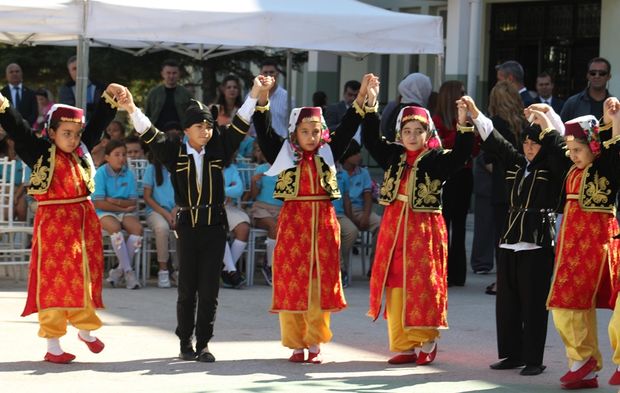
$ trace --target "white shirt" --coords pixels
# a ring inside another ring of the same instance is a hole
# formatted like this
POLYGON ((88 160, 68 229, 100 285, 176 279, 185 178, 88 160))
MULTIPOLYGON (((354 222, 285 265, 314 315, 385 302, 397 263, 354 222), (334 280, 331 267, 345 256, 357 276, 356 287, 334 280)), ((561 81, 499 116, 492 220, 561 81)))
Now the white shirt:
POLYGON ((201 186, 202 177, 202 173, 205 150, 204 145, 200 151, 196 151, 190 144, 189 141, 185 143, 186 147, 187 153, 193 157, 196 170, 196 176, 197 184, 201 186))

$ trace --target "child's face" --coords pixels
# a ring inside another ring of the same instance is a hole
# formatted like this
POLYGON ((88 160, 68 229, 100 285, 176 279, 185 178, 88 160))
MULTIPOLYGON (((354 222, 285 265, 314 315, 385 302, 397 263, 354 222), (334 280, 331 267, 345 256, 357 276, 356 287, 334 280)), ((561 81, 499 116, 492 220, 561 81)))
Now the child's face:
POLYGON ((140 143, 126 143, 126 154, 128 158, 133 159, 143 159, 144 157, 144 152, 140 143))
POLYGON ((577 140, 569 140, 566 142, 569 152, 571 161, 580 169, 583 169, 594 161, 595 156, 588 145, 584 143, 577 140))
POLYGON ((105 160, 113 170, 117 172, 121 170, 127 161, 127 150, 125 146, 120 146, 111 151, 109 155, 105 155, 105 160))
POLYGON ((200 123, 196 123, 189 127, 184 130, 185 135, 187 135, 190 144, 194 149, 198 150, 207 144, 211 138, 213 134, 213 130, 212 126, 205 122, 200 123))
POLYGON ((360 152, 359 152, 355 154, 354 154, 346 159, 345 162, 347 164, 353 167, 356 167, 360 165, 362 161, 362 156, 360 152))
POLYGON ((59 149, 66 153, 71 153, 79 146, 82 132, 82 126, 83 125, 71 122, 60 122, 56 129, 49 129, 49 137, 59 149))
POLYGON ((541 149, 542 146, 528 138, 523 143, 523 148, 524 154, 526 158, 529 162, 533 161, 533 160, 541 149))
POLYGON ((320 143, 321 134, 322 130, 320 122, 303 122, 298 125, 296 130, 295 135, 297 142, 301 148, 305 151, 311 152, 316 150, 320 143))
POLYGON ((414 151, 420 150, 425 147, 425 143, 428 138, 429 134, 427 130, 422 123, 416 120, 406 122, 402 127, 400 132, 401 136, 401 141, 407 150, 414 151))
POLYGON ((118 123, 114 122, 111 122, 106 128, 106 132, 110 137, 111 140, 120 140, 124 137, 123 132, 121 128, 118 123))

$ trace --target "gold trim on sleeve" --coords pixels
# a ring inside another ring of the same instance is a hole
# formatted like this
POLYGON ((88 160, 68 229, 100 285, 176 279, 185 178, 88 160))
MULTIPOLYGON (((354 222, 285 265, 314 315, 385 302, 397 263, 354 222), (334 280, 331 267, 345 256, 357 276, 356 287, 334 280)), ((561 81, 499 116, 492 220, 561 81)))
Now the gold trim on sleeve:
POLYGON ((360 106, 357 102, 358 101, 354 100, 352 105, 358 115, 363 118, 364 117, 366 112, 360 106))
POLYGON ((620 141, 620 135, 617 135, 608 140, 603 142, 603 146, 606 148, 608 148, 612 145, 620 141))
POLYGON ((3 101, 2 105, 0 105, 0 114, 4 114, 7 108, 8 109, 10 107, 10 103, 8 98, 6 96, 3 101))
POLYGON ((465 126, 461 126, 461 125, 457 123, 456 128, 458 132, 463 133, 470 132, 474 132, 474 127, 473 125, 465 126))
POLYGON ((104 91, 101 96, 112 108, 119 108, 119 106, 116 100, 106 91, 104 91))
POLYGON ((255 110, 260 112, 263 113, 266 111, 270 110, 270 102, 268 101, 266 105, 262 106, 258 105, 256 105, 255 110))
POLYGON ((600 125, 599 128, 599 132, 608 130, 613 127, 613 122, 612 122, 605 125, 600 125))
POLYGON ((364 108, 365 113, 374 113, 378 112, 378 102, 375 102, 375 105, 370 107, 365 105, 364 108))

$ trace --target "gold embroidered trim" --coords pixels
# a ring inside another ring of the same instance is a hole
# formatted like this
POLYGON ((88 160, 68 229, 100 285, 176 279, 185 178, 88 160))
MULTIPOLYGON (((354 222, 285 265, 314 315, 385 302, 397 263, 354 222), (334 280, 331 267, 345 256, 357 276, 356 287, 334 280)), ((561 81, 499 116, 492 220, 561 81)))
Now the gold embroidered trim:
POLYGON ((363 118, 364 117, 366 112, 360 106, 357 102, 358 101, 354 100, 352 105, 358 115, 363 118))
POLYGON ((427 172, 425 175, 424 183, 417 184, 416 198, 416 205, 429 204, 438 204, 441 192, 441 181, 437 179, 431 180, 427 172))
POLYGON ((90 196, 82 196, 84 197, 80 197, 68 199, 60 199, 50 200, 40 201, 38 202, 38 206, 42 206, 60 204, 66 204, 77 203, 85 201, 90 200, 90 196))
POLYGON ((617 135, 612 138, 608 140, 603 142, 603 146, 606 148, 608 148, 612 145, 620 141, 620 135, 617 135))
POLYGON ((539 139, 541 142, 544 137, 546 135, 553 130, 555 129, 551 127, 547 127, 549 128, 546 128, 539 133, 539 139))
POLYGON ((270 102, 268 101, 266 105, 262 106, 258 105, 256 105, 255 110, 259 112, 264 113, 266 111, 270 110, 270 102))
POLYGON ((364 108, 365 113, 374 113, 378 112, 378 102, 375 102, 375 105, 370 107, 365 105, 364 108))
POLYGON ((608 124, 602 125, 599 126, 599 132, 601 131, 605 131, 611 129, 613 126, 613 122, 608 124))
POLYGON ((152 132, 153 134, 153 135, 150 139, 146 140, 145 141, 146 144, 148 144, 152 142, 155 138, 157 135, 157 131, 152 128, 154 127, 151 127, 148 131, 143 134, 144 137, 147 134, 145 133, 152 132))
POLYGON ((116 100, 106 91, 105 90, 101 96, 103 99, 104 97, 105 102, 109 104, 113 109, 119 108, 119 106, 116 100))
POLYGON ((467 126, 461 126, 458 122, 456 128, 458 132, 464 133, 468 132, 472 132, 474 131, 474 127, 473 125, 467 126))

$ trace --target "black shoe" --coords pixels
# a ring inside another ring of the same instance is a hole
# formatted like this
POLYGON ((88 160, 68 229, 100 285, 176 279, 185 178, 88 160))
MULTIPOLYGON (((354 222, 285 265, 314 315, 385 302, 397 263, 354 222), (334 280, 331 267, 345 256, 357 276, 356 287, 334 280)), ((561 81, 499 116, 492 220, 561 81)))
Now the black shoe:
POLYGON ((528 365, 520 371, 520 375, 527 376, 532 376, 541 374, 546 368, 546 366, 544 365, 528 365))
POLYGON ((226 271, 222 271, 221 275, 222 279, 222 285, 226 288, 231 288, 240 289, 244 285, 245 281, 239 272, 240 271, 232 271, 230 272, 226 271))
POLYGON ((344 288, 347 288, 349 285, 349 277, 347 272, 343 270, 342 269, 341 274, 342 284, 344 288))
POLYGON ((209 352, 208 348, 203 348, 200 352, 197 359, 200 362, 205 362, 210 363, 215 362, 215 358, 213 354, 209 352))
POLYGON ((496 295, 497 290, 495 281, 494 283, 493 283, 486 287, 485 292, 486 294, 491 295, 496 295))
POLYGON ((490 368, 496 370, 503 370, 510 369, 519 368, 524 366, 524 362, 517 360, 513 360, 509 358, 507 358, 495 363, 494 363, 490 365, 490 368))
POLYGON ((189 361, 192 360, 196 360, 197 356, 197 354, 194 350, 192 345, 191 342, 185 341, 181 341, 179 358, 183 360, 189 361))

